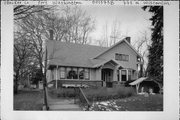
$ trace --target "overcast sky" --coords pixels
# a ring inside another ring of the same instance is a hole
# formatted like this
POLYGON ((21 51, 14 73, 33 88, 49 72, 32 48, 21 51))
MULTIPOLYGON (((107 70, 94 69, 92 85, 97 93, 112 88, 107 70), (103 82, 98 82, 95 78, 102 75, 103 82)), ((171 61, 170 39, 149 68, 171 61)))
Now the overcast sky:
MULTIPOLYGON (((149 12, 145 11, 139 6, 117 6, 119 5, 113 6, 98 6, 92 5, 94 6, 82 6, 82 9, 86 10, 87 13, 96 20, 96 24, 95 29, 91 35, 92 39, 95 40, 101 39, 103 32, 104 27, 107 23, 108 39, 110 39, 110 35, 112 27, 113 21, 117 20, 119 24, 120 22, 120 30, 122 35, 128 36, 132 37, 131 38, 132 45, 142 34, 140 33, 149 30, 151 23, 148 19, 152 16, 151 15, 149 12)), ((94 44, 97 41, 93 41, 94 44)))

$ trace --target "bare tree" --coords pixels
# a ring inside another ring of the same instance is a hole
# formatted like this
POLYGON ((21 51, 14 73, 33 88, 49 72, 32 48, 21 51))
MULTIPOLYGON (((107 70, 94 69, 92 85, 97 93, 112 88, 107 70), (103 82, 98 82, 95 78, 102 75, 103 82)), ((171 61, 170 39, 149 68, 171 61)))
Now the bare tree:
POLYGON ((81 8, 77 7, 72 7, 72 8, 67 6, 63 9, 64 13, 65 23, 66 32, 64 36, 65 41, 68 42, 72 42, 76 43, 85 44, 88 42, 89 33, 93 31, 95 28, 95 21, 85 12, 87 11, 83 11, 81 8))
POLYGON ((27 75, 30 70, 31 68, 32 70, 33 65, 30 63, 35 62, 33 56, 32 51, 31 53, 32 49, 32 46, 29 40, 26 39, 26 35, 20 32, 16 32, 14 36, 15 40, 14 41, 14 70, 15 74, 14 78, 15 76, 14 83, 14 93, 17 93, 18 91, 18 83, 24 75, 25 76, 27 75))
MULTIPOLYGON (((43 14, 44 24, 45 26, 46 24, 46 30, 50 29, 53 30, 53 40, 60 41, 77 43, 81 44, 85 44, 88 43, 88 39, 90 32, 92 32, 95 28, 95 21, 84 11, 81 8, 77 7, 72 7, 66 6, 64 7, 58 7, 54 8, 50 11, 42 13, 43 14)), ((46 37, 47 39, 49 35, 49 34, 47 32, 46 37)))
POLYGON ((110 35, 111 39, 110 42, 110 46, 114 45, 117 41, 117 38, 120 38, 122 35, 120 29, 121 27, 120 24, 121 26, 120 22, 119 22, 116 20, 114 20, 112 24, 111 33, 111 37, 110 35))
MULTIPOLYGON (((57 8, 50 9, 49 11, 46 11, 46 9, 40 9, 36 6, 28 6, 26 10, 25 8, 27 7, 23 6, 19 6, 14 8, 15 14, 14 12, 15 20, 15 32, 21 32, 21 34, 25 36, 25 41, 30 44, 32 48, 30 53, 33 55, 34 61, 38 62, 38 64, 40 71, 43 75, 42 79, 44 84, 44 96, 46 96, 46 88, 47 82, 46 82, 47 60, 47 51, 45 43, 46 40, 53 40, 71 42, 86 44, 87 42, 88 37, 89 33, 93 30, 94 23, 92 23, 92 19, 88 16, 86 16, 85 12, 81 12, 82 10, 78 8, 79 10, 78 14, 76 14, 71 11, 69 11, 69 8, 62 8, 68 11, 63 11, 61 7, 62 12, 59 16, 58 12, 59 12, 57 8), (52 39, 50 37, 49 30, 53 30, 54 34, 54 38, 52 39), (35 9, 37 8, 38 10, 35 9)), ((50 59, 54 59, 53 53, 54 55, 55 51, 57 51, 55 46, 53 49, 52 55, 50 55, 50 59)), ((21 65, 23 67, 18 67, 21 71, 27 69, 29 67, 21 65)), ((44 97, 44 101, 47 109, 47 101, 46 97, 44 97)), ((16 88, 18 85, 18 79, 15 79, 16 88)), ((24 55, 24 59, 28 59, 28 57, 24 55)), ((22 45, 25 49, 26 49, 26 45, 22 45)), ((26 63, 22 61, 18 63, 26 63)), ((15 54, 15 57, 17 57, 17 54, 15 54)), ((17 72, 15 73, 20 73, 16 70, 17 72)))
MULTIPOLYGON (((24 35, 26 39, 23 39, 29 42, 31 44, 32 50, 31 52, 38 63, 39 66, 42 73, 43 73, 43 68, 45 68, 44 72, 45 70, 46 72, 46 68, 44 65, 45 45, 45 41, 50 40, 49 29, 53 30, 54 34, 53 36, 54 36, 53 40, 57 40, 62 41, 79 43, 84 44, 86 45, 89 32, 93 30, 93 27, 94 23, 91 24, 91 18, 84 13, 80 8, 76 8, 71 9, 67 7, 61 12, 65 13, 60 16, 58 16, 58 13, 53 12, 56 10, 57 12, 57 9, 52 9, 49 11, 33 12, 33 14, 28 15, 19 21, 15 21, 15 32, 20 32, 24 35), (76 10, 76 13, 73 12, 74 9, 76 10)), ((15 15, 19 15, 21 13, 24 15, 25 11, 23 10, 22 12, 17 12, 15 15)), ((24 8, 24 6, 18 6, 20 7, 16 7, 15 11, 18 9, 24 8)), ((31 6, 27 8, 27 10, 32 9, 37 6, 31 6)), ((55 49, 52 51, 56 51, 55 49)), ((53 58, 53 56, 50 57, 53 58)))
POLYGON ((104 47, 109 47, 109 41, 108 36, 109 38, 108 29, 108 25, 107 21, 106 21, 102 28, 102 34, 100 40, 96 40, 98 41, 98 45, 104 47))
POLYGON ((136 48, 137 52, 139 52, 142 56, 142 63, 140 67, 141 67, 140 72, 140 76, 139 74, 140 78, 142 76, 146 76, 147 72, 146 71, 148 62, 147 58, 148 54, 148 48, 150 45, 149 41, 150 43, 150 37, 149 39, 147 31, 143 31, 145 32, 141 32, 141 36, 142 35, 138 40, 138 42, 137 40, 133 46, 136 48))
POLYGON ((119 21, 115 20, 114 20, 111 26, 112 27, 108 27, 107 21, 106 23, 105 23, 102 29, 102 35, 100 40, 98 40, 98 45, 101 46, 105 47, 109 47, 117 43, 118 41, 119 40, 124 36, 121 31, 120 28, 121 28, 120 24, 121 25, 119 21), (109 33, 110 31, 110 35, 109 33))
POLYGON ((47 7, 49 6, 43 6, 29 5, 15 5, 13 11, 14 9, 14 20, 18 20, 26 18, 28 16, 38 12, 46 11, 47 9, 47 11, 51 9, 52 7, 53 6, 47 7))

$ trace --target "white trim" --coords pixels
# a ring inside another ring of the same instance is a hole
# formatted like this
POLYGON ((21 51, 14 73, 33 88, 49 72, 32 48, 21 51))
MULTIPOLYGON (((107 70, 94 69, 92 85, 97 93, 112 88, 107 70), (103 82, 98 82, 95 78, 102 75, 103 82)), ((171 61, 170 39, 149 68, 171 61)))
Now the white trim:
POLYGON ((128 69, 126 69, 126 81, 128 81, 128 69))
MULTIPOLYGON (((121 69, 119 71, 119 76, 120 74, 119 78, 121 83, 122 81, 122 70, 125 70, 126 72, 126 80, 127 82, 129 77, 128 74, 128 70, 130 69, 126 68, 121 69)), ((131 76, 133 75, 131 74, 130 74, 131 76)), ((123 82, 124 82, 124 81, 123 80, 123 82)))
POLYGON ((119 71, 119 80, 121 83, 121 78, 122 78, 121 74, 121 70, 117 70, 119 71))

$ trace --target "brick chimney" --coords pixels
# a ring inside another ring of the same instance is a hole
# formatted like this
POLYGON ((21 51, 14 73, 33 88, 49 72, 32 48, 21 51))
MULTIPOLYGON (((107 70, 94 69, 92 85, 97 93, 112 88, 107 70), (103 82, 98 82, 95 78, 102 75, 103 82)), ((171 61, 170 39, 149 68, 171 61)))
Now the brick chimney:
POLYGON ((125 38, 128 43, 131 43, 131 37, 127 37, 125 38))
POLYGON ((50 40, 53 40, 53 30, 51 29, 49 30, 50 40))

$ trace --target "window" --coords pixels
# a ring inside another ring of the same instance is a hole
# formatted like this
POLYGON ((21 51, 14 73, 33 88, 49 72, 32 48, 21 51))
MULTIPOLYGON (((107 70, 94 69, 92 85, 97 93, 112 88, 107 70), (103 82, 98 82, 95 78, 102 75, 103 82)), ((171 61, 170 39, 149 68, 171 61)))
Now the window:
POLYGON ((126 81, 126 74, 127 76, 126 70, 121 70, 121 81, 126 81))
POLYGON ((89 69, 85 69, 85 74, 84 72, 85 76, 84 74, 85 78, 85 79, 89 79, 89 69))
POLYGON ((66 68, 62 67, 60 69, 60 78, 65 78, 65 69, 66 68))
POLYGON ((126 75, 126 70, 121 70, 121 74, 124 75, 126 75))
POLYGON ((129 55, 121 54, 116 53, 115 56, 115 60, 124 61, 129 61, 129 55))
POLYGON ((84 69, 80 68, 79 71, 79 79, 84 79, 84 69))
POLYGON ((54 80, 55 79, 54 74, 54 70, 51 70, 51 79, 54 80))
POLYGON ((128 70, 128 80, 131 80, 131 70, 128 70))
POLYGON ((77 72, 77 68, 70 69, 72 68, 67 68, 67 79, 77 79, 78 77, 77 72))
POLYGON ((69 71, 67 78, 70 79, 77 79, 77 74, 74 70, 70 70, 72 71, 69 71))

